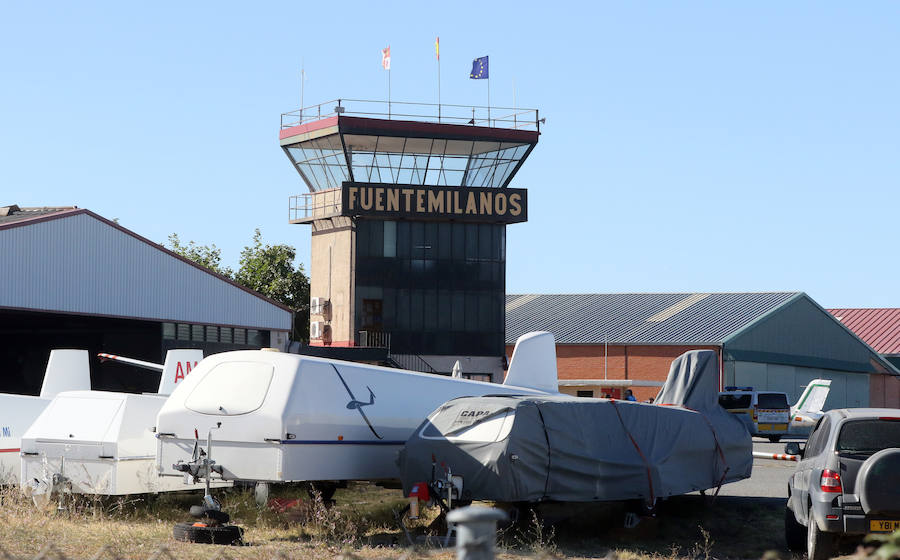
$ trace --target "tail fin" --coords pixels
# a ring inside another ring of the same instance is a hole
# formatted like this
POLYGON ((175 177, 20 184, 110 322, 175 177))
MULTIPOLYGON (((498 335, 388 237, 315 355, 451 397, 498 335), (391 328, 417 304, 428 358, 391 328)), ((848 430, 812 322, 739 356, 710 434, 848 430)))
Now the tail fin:
POLYGON ((528 388, 550 393, 559 393, 555 340, 552 333, 540 331, 526 334, 518 338, 513 353, 504 385, 528 388))
POLYGON ((178 350, 168 350, 159 385, 158 394, 165 395, 170 395, 180 381, 182 381, 203 358, 203 351, 198 349, 176 349, 178 350))
POLYGON ((795 405, 792 409, 792 413, 815 412, 821 412, 823 408, 830 390, 831 380, 825 379, 813 379, 807 386, 795 405))
POLYGON ((51 350, 44 377, 40 394, 41 398, 51 398, 62 391, 91 390, 89 355, 87 350, 56 349, 51 350))

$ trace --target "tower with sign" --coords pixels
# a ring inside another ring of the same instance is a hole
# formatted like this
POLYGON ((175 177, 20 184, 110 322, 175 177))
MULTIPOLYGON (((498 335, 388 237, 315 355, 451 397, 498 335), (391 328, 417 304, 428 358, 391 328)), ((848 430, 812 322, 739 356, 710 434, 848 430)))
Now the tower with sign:
POLYGON ((290 223, 312 225, 310 348, 318 354, 355 359, 383 359, 405 368, 447 374, 460 359, 464 376, 495 380, 502 371, 504 351, 507 224, 527 221, 527 191, 509 184, 538 141, 540 121, 536 110, 338 100, 282 115, 280 145, 310 191, 290 198, 290 223))

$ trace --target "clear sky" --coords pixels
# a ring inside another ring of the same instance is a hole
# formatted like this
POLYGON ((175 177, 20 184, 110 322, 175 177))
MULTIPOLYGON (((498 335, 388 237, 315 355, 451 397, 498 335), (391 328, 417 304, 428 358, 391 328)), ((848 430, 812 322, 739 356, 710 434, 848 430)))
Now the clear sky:
POLYGON ((306 105, 336 98, 385 99, 388 86, 379 50, 392 46, 392 99, 408 101, 437 101, 434 37, 441 36, 442 102, 484 105, 487 85, 467 78, 473 58, 489 54, 493 105, 517 105, 540 110, 547 120, 539 143, 511 186, 529 188, 529 222, 508 227, 508 293, 804 290, 824 306, 900 306, 898 243, 900 234, 900 2, 433 2, 86 3, 60 2, 0 2, 0 205, 75 205, 93 210, 157 242, 177 231, 183 240, 218 245, 232 266, 258 226, 266 242, 293 244, 308 272, 310 226, 288 225, 288 196, 307 191, 278 145, 279 114, 300 106, 300 68, 306 65, 306 105))

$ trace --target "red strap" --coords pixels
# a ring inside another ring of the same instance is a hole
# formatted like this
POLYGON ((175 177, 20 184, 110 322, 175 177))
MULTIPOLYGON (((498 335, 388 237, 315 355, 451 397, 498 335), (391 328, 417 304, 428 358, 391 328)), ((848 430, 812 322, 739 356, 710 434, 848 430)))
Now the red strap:
POLYGON ((650 494, 650 501, 651 507, 655 502, 655 496, 652 479, 652 472, 648 461, 636 441, 627 428, 614 400, 610 400, 610 401, 619 419, 624 431, 628 436, 644 463, 647 474, 650 494))

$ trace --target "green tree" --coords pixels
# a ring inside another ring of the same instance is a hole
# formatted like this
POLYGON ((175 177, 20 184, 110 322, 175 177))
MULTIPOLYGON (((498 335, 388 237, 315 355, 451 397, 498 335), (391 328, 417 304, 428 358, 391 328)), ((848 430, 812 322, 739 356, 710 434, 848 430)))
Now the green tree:
POLYGON ((260 229, 256 228, 251 244, 242 250, 240 258, 240 267, 234 277, 235 281, 272 299, 289 307, 293 312, 293 320, 292 339, 306 341, 309 337, 309 281, 303 269, 302 263, 295 268, 294 263, 296 256, 296 249, 289 245, 263 245, 260 229))
POLYGON ((292 312, 292 325, 291 339, 301 341, 309 341, 309 281, 300 263, 295 269, 296 249, 289 245, 263 245, 260 229, 256 228, 250 245, 243 248, 240 258, 240 267, 236 273, 232 269, 221 265, 221 250, 215 245, 199 245, 191 240, 187 245, 182 244, 177 234, 171 234, 168 239, 168 244, 171 250, 180 255, 231 279, 240 284, 290 308, 292 312))
POLYGON ((199 245, 192 240, 186 245, 182 244, 177 233, 171 233, 168 238, 168 244, 170 249, 174 252, 192 261, 228 278, 232 278, 234 275, 232 269, 221 265, 221 250, 214 244, 209 246, 205 245, 199 245))

